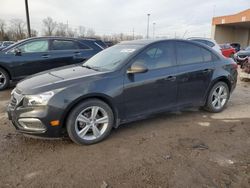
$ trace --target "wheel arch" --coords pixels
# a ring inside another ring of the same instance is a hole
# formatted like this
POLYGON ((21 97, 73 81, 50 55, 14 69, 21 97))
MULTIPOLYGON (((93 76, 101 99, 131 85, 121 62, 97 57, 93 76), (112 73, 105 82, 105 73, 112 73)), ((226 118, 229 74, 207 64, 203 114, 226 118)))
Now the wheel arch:
POLYGON ((118 116, 118 111, 115 105, 114 104, 113 99, 108 96, 103 94, 95 93, 96 94, 87 95, 80 97, 73 101, 66 109, 63 114, 62 123, 62 127, 65 128, 66 126, 67 119, 70 113, 74 108, 77 105, 84 101, 92 99, 97 99, 101 101, 106 103, 110 107, 113 112, 114 118, 114 127, 117 127, 119 125, 118 116))
POLYGON ((226 83, 229 89, 229 93, 230 91, 231 93, 232 87, 231 83, 228 77, 226 76, 221 76, 219 77, 214 80, 213 80, 208 89, 205 96, 205 100, 204 101, 206 105, 208 97, 208 96, 211 90, 215 84, 219 82, 223 82, 226 83))
POLYGON ((6 71, 11 81, 12 77, 11 71, 10 71, 5 67, 1 65, 0 64, 0 68, 6 71))

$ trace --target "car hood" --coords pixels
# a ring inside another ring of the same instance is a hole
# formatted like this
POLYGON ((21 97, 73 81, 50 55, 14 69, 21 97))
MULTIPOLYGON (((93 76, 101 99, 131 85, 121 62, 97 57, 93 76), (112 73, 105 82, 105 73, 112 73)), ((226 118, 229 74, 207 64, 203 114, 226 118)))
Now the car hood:
POLYGON ((237 52, 237 55, 250 55, 250 51, 243 50, 239 50, 241 51, 237 52))
POLYGON ((18 83, 16 88, 23 94, 35 94, 65 87, 66 86, 78 84, 82 83, 82 81, 87 80, 91 78, 97 77, 100 75, 105 74, 105 72, 102 72, 91 69, 86 68, 79 65, 80 66, 75 66, 71 67, 55 69, 48 71, 36 74, 25 79, 18 83))

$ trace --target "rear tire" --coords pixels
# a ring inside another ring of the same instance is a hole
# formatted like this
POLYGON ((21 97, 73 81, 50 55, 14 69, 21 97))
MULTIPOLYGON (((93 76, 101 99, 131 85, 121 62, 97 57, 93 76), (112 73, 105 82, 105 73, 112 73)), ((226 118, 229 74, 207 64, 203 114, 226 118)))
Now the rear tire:
POLYGON ((72 141, 78 144, 83 145, 93 144, 101 141, 107 137, 112 129, 114 121, 114 116, 111 108, 107 104, 100 100, 96 99, 91 99, 83 102, 77 105, 70 113, 67 120, 66 125, 68 134, 72 141))
POLYGON ((208 96, 207 101, 205 108, 208 111, 213 113, 217 113, 223 111, 230 97, 230 94, 228 86, 225 82, 219 82, 215 84, 210 91, 208 96))
POLYGON ((0 68, 0 91, 5 89, 9 86, 10 80, 9 74, 4 70, 5 69, 0 68))

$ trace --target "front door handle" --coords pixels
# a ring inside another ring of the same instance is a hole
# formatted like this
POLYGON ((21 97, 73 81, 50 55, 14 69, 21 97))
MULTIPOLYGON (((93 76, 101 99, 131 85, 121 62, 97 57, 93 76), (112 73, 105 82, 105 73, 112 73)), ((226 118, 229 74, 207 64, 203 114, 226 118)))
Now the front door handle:
POLYGON ((74 52, 75 55, 81 55, 81 52, 74 52))
POLYGON ((169 76, 164 79, 167 81, 175 81, 176 80, 176 76, 169 76))

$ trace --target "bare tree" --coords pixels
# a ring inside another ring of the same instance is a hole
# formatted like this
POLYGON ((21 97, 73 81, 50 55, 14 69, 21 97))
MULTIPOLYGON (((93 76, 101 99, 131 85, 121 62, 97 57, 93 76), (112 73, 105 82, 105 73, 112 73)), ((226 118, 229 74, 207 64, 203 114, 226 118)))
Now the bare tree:
POLYGON ((85 36, 86 28, 83 26, 79 26, 79 30, 78 28, 79 31, 78 36, 84 38, 85 36))
POLYGON ((62 23, 58 23, 57 25, 56 32, 55 31, 56 36, 67 36, 67 24, 62 23))
POLYGON ((8 32, 9 37, 11 40, 15 40, 17 41, 25 38, 26 36, 26 32, 27 34, 25 27, 25 22, 23 20, 19 19, 12 19, 10 23, 10 26, 8 32))
POLYGON ((38 31, 34 29, 31 29, 31 37, 37 37, 38 35, 38 31))
POLYGON ((45 36, 50 36, 54 35, 54 32, 57 26, 57 23, 54 21, 53 20, 51 17, 46 17, 48 18, 43 19, 43 27, 44 27, 43 31, 45 36))
POLYGON ((69 37, 73 37, 77 36, 77 30, 73 30, 73 29, 67 26, 67 36, 69 37))
POLYGON ((86 33, 86 37, 95 37, 95 31, 91 28, 89 28, 86 33))
POLYGON ((0 19, 0 40, 5 40, 6 34, 6 30, 5 32, 6 26, 6 25, 4 21, 5 20, 0 19))

